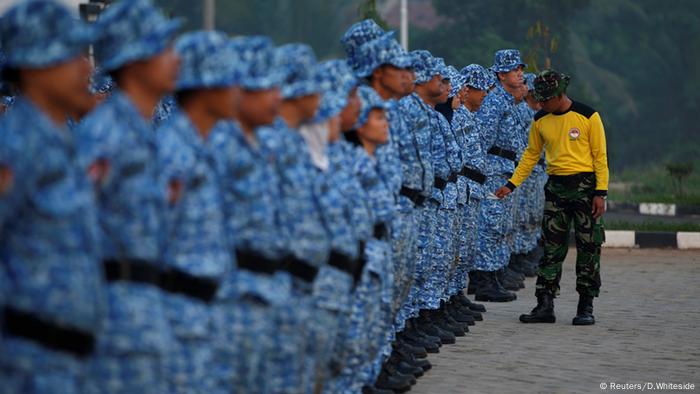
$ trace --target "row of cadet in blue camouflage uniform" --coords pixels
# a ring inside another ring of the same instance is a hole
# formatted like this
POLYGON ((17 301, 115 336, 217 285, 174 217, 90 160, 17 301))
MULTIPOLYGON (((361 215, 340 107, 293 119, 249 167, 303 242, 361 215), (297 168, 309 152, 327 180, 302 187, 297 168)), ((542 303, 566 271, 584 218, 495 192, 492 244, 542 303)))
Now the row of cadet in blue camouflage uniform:
POLYGON ((525 276, 535 273, 545 174, 542 164, 512 199, 497 200, 492 192, 508 180, 525 145, 535 106, 527 93, 533 86, 516 49, 498 50, 490 70, 473 63, 459 70, 424 50, 407 52, 371 19, 352 25, 340 40, 348 58, 318 62, 310 47, 301 43, 276 46, 262 35, 231 38, 217 31, 178 33, 181 21, 167 19, 147 0, 121 0, 108 7, 94 24, 83 24, 55 1, 31 0, 12 7, 0 19, 3 89, 6 96, 0 129, 0 393, 374 393, 406 391, 431 366, 426 356, 465 334, 486 309, 465 296, 467 286, 483 301, 512 301, 525 276), (84 53, 91 44, 99 71, 94 73, 84 53))

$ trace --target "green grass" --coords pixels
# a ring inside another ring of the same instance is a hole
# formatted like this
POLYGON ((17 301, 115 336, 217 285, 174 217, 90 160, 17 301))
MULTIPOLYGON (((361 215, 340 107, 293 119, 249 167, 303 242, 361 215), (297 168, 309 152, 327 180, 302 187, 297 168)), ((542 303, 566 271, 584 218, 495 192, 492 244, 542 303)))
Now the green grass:
POLYGON ((637 203, 647 202, 670 203, 689 205, 700 205, 700 161, 695 161, 693 172, 683 182, 683 193, 680 194, 674 184, 674 180, 669 174, 664 163, 657 162, 645 168, 629 169, 611 174, 611 182, 623 182, 629 185, 628 189, 624 191, 618 190, 610 190, 609 199, 616 202, 637 203))
POLYGON ((610 230, 646 231, 665 232, 700 232, 700 223, 694 223, 690 222, 684 223, 662 222, 658 221, 649 220, 638 223, 634 223, 623 221, 605 221, 605 229, 610 230))

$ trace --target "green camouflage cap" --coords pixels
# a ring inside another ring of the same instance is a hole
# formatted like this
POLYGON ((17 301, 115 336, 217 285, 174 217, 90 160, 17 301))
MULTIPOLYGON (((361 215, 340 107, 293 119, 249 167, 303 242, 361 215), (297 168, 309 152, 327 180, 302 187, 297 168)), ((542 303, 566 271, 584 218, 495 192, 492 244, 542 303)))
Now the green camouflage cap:
POLYGON ((534 80, 534 90, 533 94, 535 99, 538 101, 545 101, 560 94, 565 92, 570 82, 570 76, 558 72, 554 70, 549 69, 541 72, 534 80))

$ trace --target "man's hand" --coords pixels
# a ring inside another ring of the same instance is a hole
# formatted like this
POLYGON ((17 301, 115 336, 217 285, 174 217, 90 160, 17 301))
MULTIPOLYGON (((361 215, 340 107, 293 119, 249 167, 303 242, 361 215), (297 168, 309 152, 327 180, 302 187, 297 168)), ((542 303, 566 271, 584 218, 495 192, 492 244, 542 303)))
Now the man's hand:
POLYGON ((596 196, 593 198, 592 205, 592 214, 594 219, 598 219, 599 218, 604 214, 606 209, 605 204, 605 199, 601 196, 596 196))
POLYGON ((506 186, 502 186, 495 192, 495 196, 499 198, 500 199, 502 199, 508 195, 512 192, 512 190, 506 186))

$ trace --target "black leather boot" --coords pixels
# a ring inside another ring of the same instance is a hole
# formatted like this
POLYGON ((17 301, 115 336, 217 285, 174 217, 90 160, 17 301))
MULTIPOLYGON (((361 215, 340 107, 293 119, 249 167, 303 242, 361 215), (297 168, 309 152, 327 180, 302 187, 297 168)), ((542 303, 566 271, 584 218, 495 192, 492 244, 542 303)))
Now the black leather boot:
POLYGON ((427 314, 419 318, 419 329, 429 335, 434 337, 438 337, 442 344, 454 344, 456 341, 455 335, 451 331, 443 329, 434 322, 430 316, 430 311, 425 310, 420 313, 423 314, 427 314))
POLYGON ((520 317, 520 321, 524 323, 555 323, 556 319, 554 313, 553 301, 554 297, 550 294, 546 293, 542 293, 537 296, 537 306, 528 314, 522 314, 520 317))
POLYGON ((509 302, 514 301, 517 297, 515 294, 505 290, 497 280, 495 271, 475 271, 478 278, 478 286, 476 290, 475 297, 476 301, 499 302, 509 302))
POLYGON ((467 294, 471 295, 475 293, 476 289, 478 286, 478 282, 479 280, 478 275, 476 271, 470 271, 469 274, 469 278, 467 290, 467 294))
POLYGON ((447 312, 452 318, 458 322, 468 325, 475 325, 475 320, 470 313, 466 307, 461 306, 458 301, 452 299, 447 305, 447 312))
POLYGON ((575 325, 591 325, 595 324, 595 320, 593 314, 593 296, 580 295, 577 310, 577 314, 574 318, 572 324, 575 325))
POLYGON ((432 365, 427 359, 423 358, 418 358, 404 347, 404 345, 399 342, 397 342, 394 347, 394 350, 401 360, 415 367, 419 367, 424 371, 431 369, 432 365))
POLYGON ((457 297, 461 303, 467 307, 472 311, 477 312, 486 312, 486 309, 484 305, 472 302, 463 292, 458 292, 457 297))

